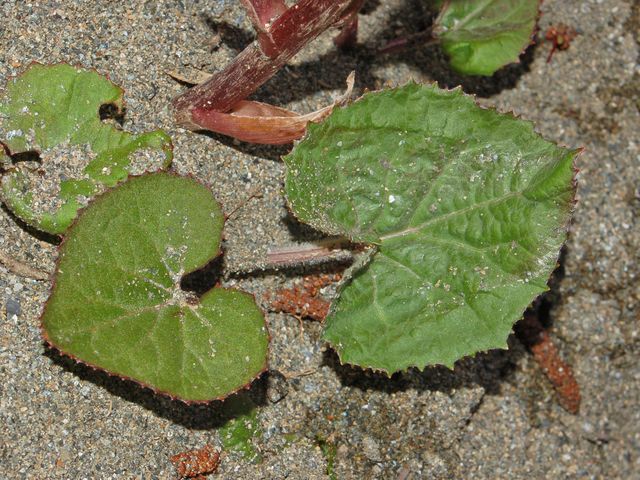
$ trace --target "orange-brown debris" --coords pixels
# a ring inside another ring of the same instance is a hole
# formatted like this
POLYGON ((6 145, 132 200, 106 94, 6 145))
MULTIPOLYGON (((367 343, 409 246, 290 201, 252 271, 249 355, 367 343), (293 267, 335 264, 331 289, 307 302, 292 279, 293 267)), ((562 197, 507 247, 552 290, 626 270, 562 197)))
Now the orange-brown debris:
POLYGON ((564 24, 559 24, 556 26, 550 26, 545 33, 545 39, 553 44, 547 59, 547 64, 551 61, 553 54, 558 50, 564 50, 568 49, 572 41, 578 35, 575 29, 564 24))
POLYGON ((274 311, 288 313, 299 318, 309 318, 315 320, 322 321, 328 314, 330 303, 320 296, 320 290, 331 283, 339 281, 343 276, 339 273, 333 274, 318 274, 305 276, 302 280, 302 285, 294 285, 294 287, 289 289, 282 289, 277 291, 274 299, 271 303, 271 307, 274 311))
POLYGON ((180 478, 186 478, 198 480, 204 480, 205 476, 216 471, 220 463, 220 453, 214 449, 211 445, 207 444, 201 449, 186 451, 172 456, 169 460, 173 463, 180 478))
POLYGON ((581 398, 579 386, 569 365, 563 361, 549 334, 544 328, 535 313, 526 313, 522 322, 522 339, 532 352, 534 358, 552 384, 556 392, 559 404, 570 413, 577 414, 579 410, 581 398))
POLYGON ((554 387, 557 394, 559 403, 564 409, 573 414, 578 414, 581 398, 579 386, 569 365, 563 361, 549 334, 544 330, 540 336, 540 341, 531 347, 534 358, 540 366, 554 387))

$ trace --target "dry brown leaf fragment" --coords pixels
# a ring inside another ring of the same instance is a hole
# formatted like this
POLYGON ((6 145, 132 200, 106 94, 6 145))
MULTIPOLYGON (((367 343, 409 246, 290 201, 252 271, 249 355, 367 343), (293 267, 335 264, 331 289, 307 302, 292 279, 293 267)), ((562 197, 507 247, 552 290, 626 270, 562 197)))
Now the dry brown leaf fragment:
POLYGON ((580 389, 570 366, 562 358, 559 351, 548 332, 543 327, 536 313, 526 312, 519 327, 519 336, 530 350, 533 355, 534 359, 553 386, 558 398, 558 402, 568 413, 577 414, 579 410, 581 399, 580 389))
POLYGON ((308 122, 319 122, 331 113, 334 107, 345 103, 350 98, 355 80, 355 75, 352 71, 347 80, 347 89, 344 95, 330 105, 307 114, 301 115, 283 108, 260 102, 245 100, 238 102, 231 110, 224 112, 197 108, 193 110, 192 117, 199 127, 229 136, 245 142, 264 144, 286 144, 300 138, 305 134, 308 122))
POLYGON ((323 321, 329 312, 330 302, 320 296, 320 290, 324 287, 332 283, 339 281, 343 275, 339 273, 333 274, 322 274, 310 275, 303 277, 302 286, 296 285, 293 288, 277 290, 275 299, 271 303, 271 307, 274 311, 287 313, 298 318, 307 318, 319 321, 323 321))
POLYGON ((18 260, 11 256, 0 251, 0 264, 16 275, 37 280, 48 280, 51 275, 50 273, 36 268, 18 260))
POLYGON ((212 74, 201 70, 196 69, 192 69, 192 74, 187 76, 175 70, 169 71, 164 72, 173 79, 181 83, 189 85, 197 85, 206 81, 211 78, 212 74))
POLYGON ((169 460, 173 463, 180 478, 199 479, 204 479, 206 474, 214 473, 217 469, 220 463, 220 452, 208 444, 200 449, 185 451, 172 456, 169 460))

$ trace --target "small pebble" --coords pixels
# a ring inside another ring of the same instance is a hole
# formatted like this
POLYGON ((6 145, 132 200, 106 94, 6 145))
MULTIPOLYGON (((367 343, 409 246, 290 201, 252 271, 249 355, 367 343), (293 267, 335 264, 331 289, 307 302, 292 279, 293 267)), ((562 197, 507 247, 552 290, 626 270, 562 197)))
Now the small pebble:
POLYGON ((10 318, 14 316, 19 316, 21 312, 21 308, 19 300, 9 297, 6 301, 6 312, 7 318, 10 318))

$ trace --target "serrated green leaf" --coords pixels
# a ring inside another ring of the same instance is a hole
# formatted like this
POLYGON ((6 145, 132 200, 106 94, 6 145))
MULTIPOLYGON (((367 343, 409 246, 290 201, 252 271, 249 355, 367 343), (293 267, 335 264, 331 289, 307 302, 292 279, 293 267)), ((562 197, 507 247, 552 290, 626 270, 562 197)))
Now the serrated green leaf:
POLYGON ((517 62, 519 56, 531 41, 538 14, 539 0, 452 0, 438 3, 445 4, 434 24, 433 34, 441 41, 442 47, 449 56, 451 65, 456 71, 465 74, 490 76, 506 64, 517 62))
POLYGON ((152 388, 189 401, 203 401, 222 397, 249 383, 265 368, 268 337, 263 316, 251 295, 230 289, 214 288, 198 299, 179 289, 182 275, 202 267, 218 254, 224 217, 219 206, 207 188, 191 179, 159 173, 134 178, 100 196, 82 212, 77 221, 69 230, 61 247, 54 288, 42 315, 43 332, 48 342, 66 354, 115 374, 133 379, 152 388))
POLYGON ((530 302, 543 291, 565 237, 574 194, 572 165, 576 152, 557 147, 535 133, 531 124, 478 106, 459 90, 445 91, 433 86, 408 85, 402 88, 369 94, 347 108, 337 110, 321 125, 310 125, 307 137, 285 159, 287 166, 286 195, 296 217, 324 231, 376 246, 370 261, 343 287, 326 321, 324 335, 345 362, 390 372, 440 363, 450 366, 461 357, 492 348, 504 348, 512 326, 530 302))
POLYGON ((133 135, 102 122, 99 116, 100 106, 109 104, 120 110, 123 104, 123 90, 92 70, 85 70, 62 64, 48 66, 33 64, 25 73, 9 82, 0 105, 0 140, 6 145, 13 156, 26 152, 39 152, 40 166, 33 162, 15 161, 3 176, 0 191, 2 199, 13 212, 27 223, 41 230, 55 234, 63 233, 77 215, 77 211, 87 203, 91 197, 127 178, 128 174, 167 168, 172 158, 171 138, 161 130, 133 135))

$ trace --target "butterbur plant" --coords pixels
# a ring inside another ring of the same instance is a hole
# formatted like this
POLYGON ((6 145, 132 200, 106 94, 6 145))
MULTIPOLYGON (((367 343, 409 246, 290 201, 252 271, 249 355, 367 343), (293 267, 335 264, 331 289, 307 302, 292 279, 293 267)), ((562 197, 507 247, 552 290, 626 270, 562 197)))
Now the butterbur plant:
POLYGON ((216 287, 199 298, 180 289, 182 276, 207 265, 219 255, 224 217, 210 190, 193 180, 166 173, 148 173, 148 168, 164 170, 171 159, 171 141, 163 131, 134 136, 101 122, 98 111, 103 103, 122 105, 122 90, 97 73, 64 65, 34 66, 11 82, 1 105, 5 171, 2 180, 3 201, 19 218, 48 233, 64 233, 51 294, 42 313, 42 332, 47 343, 69 357, 185 401, 207 401, 223 397, 247 385, 266 369, 268 337, 264 316, 250 294, 216 287), (138 154, 143 149, 154 149, 157 164, 138 154), (25 165, 24 154, 34 155, 33 165, 25 165), (49 194, 51 210, 42 209, 49 194), (49 179, 33 169, 41 167, 49 179), (46 190, 40 182, 51 184, 46 190), (111 189, 121 180, 128 180, 111 189))
MULTIPOLYGON (((362 252, 344 276, 323 327, 323 337, 336 351, 343 362, 388 373, 439 364, 451 367, 460 358, 493 348, 506 348, 506 338, 529 304, 545 290, 567 231, 575 196, 575 150, 561 148, 539 136, 529 122, 481 106, 461 91, 411 83, 401 87, 370 93, 345 107, 346 99, 306 116, 245 99, 301 48, 331 26, 340 25, 339 45, 354 43, 361 0, 302 0, 289 7, 282 1, 243 0, 258 33, 257 40, 221 72, 173 100, 177 122, 191 129, 210 129, 258 143, 284 143, 303 137, 283 159, 286 166, 285 196, 294 217, 322 232, 339 237, 362 252)), ((101 104, 121 105, 122 91, 97 73, 60 65, 50 67, 36 66, 10 83, 0 109, 4 149, 2 199, 16 215, 37 228, 63 236, 53 288, 41 318, 45 341, 75 359, 188 402, 218 400, 245 386, 266 369, 269 337, 263 314, 249 294, 217 286, 198 298, 180 289, 181 277, 202 267, 221 254, 220 247, 224 217, 209 189, 194 180, 167 172, 171 158, 171 142, 163 131, 134 136, 99 121, 101 104), (75 177, 64 176, 54 189, 59 195, 55 208, 44 212, 21 155, 36 153, 41 164, 48 161, 64 169, 76 156, 83 159, 75 177), (161 154, 151 167, 139 151, 161 154)), ((431 33, 450 57, 452 67, 462 73, 488 75, 515 59, 530 41, 538 12, 537 0, 490 0, 479 2, 452 0, 434 2, 440 9, 431 33)))

